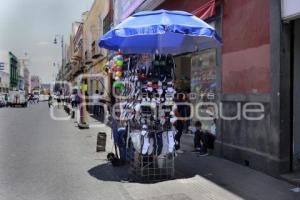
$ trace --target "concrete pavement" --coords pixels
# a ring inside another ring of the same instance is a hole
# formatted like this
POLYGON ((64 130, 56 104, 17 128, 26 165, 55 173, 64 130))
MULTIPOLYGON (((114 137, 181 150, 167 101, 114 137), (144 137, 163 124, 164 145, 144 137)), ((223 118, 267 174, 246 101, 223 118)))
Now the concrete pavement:
MULTIPOLYGON (((26 108, 8 108, 0 109, 0 200, 78 200, 121 199, 138 200, 162 200, 219 199, 256 199, 263 200, 276 199, 293 200, 300 199, 299 193, 295 193, 291 191, 295 186, 250 169, 225 160, 213 157, 198 157, 194 154, 188 152, 176 158, 177 179, 153 184, 144 184, 127 182, 127 167, 113 168, 105 159, 107 153, 96 153, 96 136, 99 131, 106 131, 110 135, 108 127, 79 130, 73 120, 67 121, 54 121, 50 117, 46 102, 26 108)), ((59 116, 65 116, 63 109, 54 112, 59 116)), ((111 151, 111 142, 108 138, 107 151, 111 151)), ((188 143, 184 142, 184 149, 188 150, 190 148, 188 143)), ((188 141, 191 138, 183 138, 188 141)))

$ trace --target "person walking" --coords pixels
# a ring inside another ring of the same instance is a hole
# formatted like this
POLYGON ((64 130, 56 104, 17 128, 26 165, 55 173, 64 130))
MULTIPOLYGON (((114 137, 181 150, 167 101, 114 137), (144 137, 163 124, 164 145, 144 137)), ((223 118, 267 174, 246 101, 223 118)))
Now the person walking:
POLYGON ((50 95, 49 94, 48 103, 49 109, 52 105, 53 97, 50 95))
POLYGON ((39 103, 39 95, 37 95, 36 98, 36 103, 39 103))
POLYGON ((59 91, 57 97, 58 108, 60 108, 61 100, 61 93, 59 91))
POLYGON ((74 91, 70 96, 71 104, 72 108, 75 108, 76 106, 76 94, 74 91))
POLYGON ((30 104, 33 104, 34 103, 34 99, 33 94, 29 94, 29 96, 28 100, 30 104))
POLYGON ((94 95, 93 96, 93 114, 97 119, 99 116, 99 109, 100 97, 99 92, 100 91, 96 90, 94 95))
MULTIPOLYGON (((175 149, 178 154, 185 153, 180 149, 181 137, 183 133, 184 127, 184 123, 183 119, 179 119, 175 122, 175 126, 177 133, 176 131, 175 138, 175 149)), ((178 97, 177 103, 179 103, 178 107, 177 105, 177 110, 175 112, 176 117, 178 118, 182 118, 183 116, 181 115, 183 111, 182 110, 184 105, 180 105, 180 103, 182 103, 184 99, 184 98, 183 94, 179 94, 178 97)))

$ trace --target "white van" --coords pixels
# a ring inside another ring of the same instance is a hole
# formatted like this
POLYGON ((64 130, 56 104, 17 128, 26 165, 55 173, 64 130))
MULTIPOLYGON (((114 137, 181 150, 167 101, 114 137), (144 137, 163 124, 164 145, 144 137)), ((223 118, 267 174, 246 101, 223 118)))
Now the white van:
POLYGON ((27 107, 27 100, 25 95, 25 91, 9 91, 8 98, 8 105, 12 107, 15 107, 17 105, 21 105, 23 107, 27 107))

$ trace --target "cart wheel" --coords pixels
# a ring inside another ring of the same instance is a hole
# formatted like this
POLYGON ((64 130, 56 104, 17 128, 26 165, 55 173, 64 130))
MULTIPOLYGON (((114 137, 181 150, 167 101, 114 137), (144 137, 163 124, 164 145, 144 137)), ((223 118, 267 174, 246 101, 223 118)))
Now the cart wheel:
POLYGON ((108 161, 113 162, 111 161, 115 158, 115 154, 113 153, 108 153, 107 157, 108 161))

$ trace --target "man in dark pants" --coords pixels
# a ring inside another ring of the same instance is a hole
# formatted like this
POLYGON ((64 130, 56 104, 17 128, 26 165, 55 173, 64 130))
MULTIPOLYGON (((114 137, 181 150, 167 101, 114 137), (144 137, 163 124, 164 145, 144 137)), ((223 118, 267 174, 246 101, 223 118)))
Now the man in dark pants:
POLYGON ((93 96, 93 113, 94 117, 99 118, 99 109, 100 97, 99 92, 100 91, 96 90, 94 95, 93 96))
MULTIPOLYGON (((178 119, 175 124, 175 129, 176 127, 177 132, 175 136, 175 149, 177 153, 184 153, 180 148, 180 143, 181 137, 183 133, 184 127, 184 121, 182 119, 178 119)), ((176 102, 177 104, 178 102, 177 110, 175 112, 176 117, 181 117, 179 118, 186 117, 182 114, 184 113, 185 105, 182 105, 180 104, 184 102, 184 96, 181 92, 177 97, 178 98, 176 102)))
POLYGON ((177 153, 184 153, 180 148, 180 140, 183 132, 184 126, 183 122, 181 120, 177 120, 175 126, 175 127, 177 131, 177 133, 175 135, 175 149, 177 153))
POLYGON ((200 152, 200 156, 207 156, 208 154, 207 150, 209 149, 207 148, 213 149, 214 147, 215 135, 206 131, 203 131, 202 129, 202 125, 200 121, 197 121, 195 124, 196 132, 195 130, 194 143, 195 150, 196 152, 198 151, 200 152))
POLYGON ((48 104, 49 108, 52 106, 52 102, 53 98, 50 93, 48 100, 48 104))

